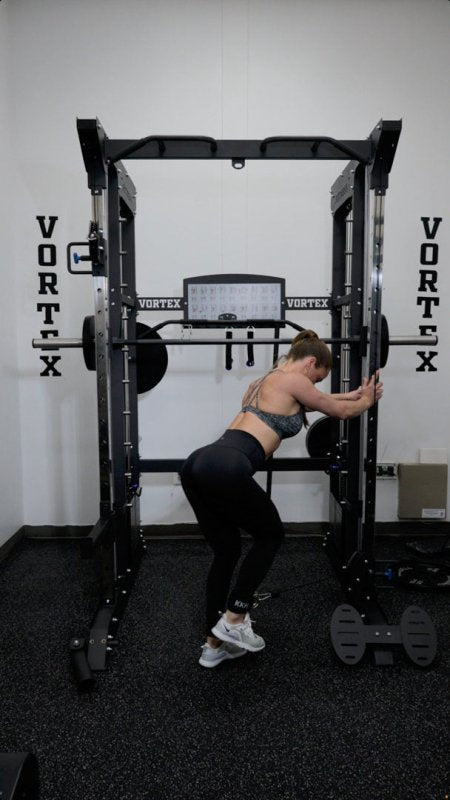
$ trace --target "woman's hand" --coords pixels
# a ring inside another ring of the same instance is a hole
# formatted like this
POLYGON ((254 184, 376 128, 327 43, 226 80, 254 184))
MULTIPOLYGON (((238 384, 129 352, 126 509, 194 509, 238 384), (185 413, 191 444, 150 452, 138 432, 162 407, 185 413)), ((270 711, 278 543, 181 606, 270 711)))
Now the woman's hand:
POLYGON ((360 392, 360 397, 365 397, 370 400, 370 405, 372 405, 379 400, 380 400, 383 394, 383 383, 379 381, 379 370, 369 379, 363 378, 362 384, 356 392, 360 392))
POLYGON ((383 393, 383 384, 379 382, 379 371, 370 379, 364 378, 361 386, 354 390, 347 393, 343 393, 336 395, 332 395, 332 396, 342 400, 356 401, 362 398, 370 395, 370 399, 374 402, 378 401, 381 397, 383 393))

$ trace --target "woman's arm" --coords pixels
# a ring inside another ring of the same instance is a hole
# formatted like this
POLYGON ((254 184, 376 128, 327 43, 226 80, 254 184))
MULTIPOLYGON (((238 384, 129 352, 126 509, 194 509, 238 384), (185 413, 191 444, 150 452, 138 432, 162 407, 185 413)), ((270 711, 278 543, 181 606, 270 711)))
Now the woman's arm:
POLYGON ((346 393, 330 394, 331 397, 337 400, 347 400, 352 401, 360 399, 361 395, 361 386, 359 388, 350 392, 346 393))
POLYGON ((355 390, 361 395, 352 399, 347 399, 349 394, 351 395, 355 393, 345 393, 337 396, 320 392, 305 375, 296 375, 293 387, 293 393, 298 402, 313 411, 319 411, 329 416, 341 419, 347 419, 358 416, 369 408, 380 399, 383 393, 383 384, 378 381, 378 373, 369 380, 365 377, 359 390, 355 390))

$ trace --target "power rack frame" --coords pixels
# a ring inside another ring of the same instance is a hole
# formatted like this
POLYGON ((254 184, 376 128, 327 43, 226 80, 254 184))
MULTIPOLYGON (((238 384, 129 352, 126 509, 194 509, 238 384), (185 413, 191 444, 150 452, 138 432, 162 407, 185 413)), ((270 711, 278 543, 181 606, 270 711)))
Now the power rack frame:
MULTIPOLYGON (((75 637, 70 645, 79 684, 89 689, 93 682, 92 671, 105 670, 108 654, 117 642, 117 631, 144 547, 139 513, 140 473, 178 471, 183 459, 161 459, 141 458, 138 451, 138 404, 136 354, 138 346, 159 344, 154 339, 138 340, 136 333, 137 298, 135 278, 135 236, 136 190, 122 159, 170 160, 175 159, 230 160, 234 169, 244 168, 246 160, 339 160, 349 162, 332 187, 333 251, 331 312, 332 322, 332 392, 336 393, 360 385, 363 376, 369 376, 379 368, 382 338, 382 290, 384 201, 401 129, 401 121, 380 121, 365 140, 341 140, 323 136, 281 136, 258 140, 217 140, 211 137, 152 135, 139 140, 109 139, 98 119, 78 119, 77 128, 92 199, 92 215, 88 239, 89 254, 80 260, 90 261, 94 285, 95 323, 95 367, 97 372, 100 517, 83 543, 81 552, 98 560, 100 580, 100 602, 87 639, 75 637)), ((346 595, 369 629, 388 624, 373 585, 376 568, 374 554, 377 435, 377 406, 366 414, 344 422, 333 419, 330 449, 321 458, 272 458, 267 470, 326 470, 330 480, 330 528, 324 543, 346 595)), ((201 328, 261 327, 261 321, 189 320, 183 319, 161 322, 201 328)), ((279 344, 291 341, 279 338, 280 329, 290 322, 282 319, 271 321, 276 337, 253 340, 252 345, 273 343, 276 351, 279 344)), ((393 647, 375 642, 373 647, 376 664, 393 663, 393 647)), ((81 346, 78 340, 35 341, 33 345, 52 349, 65 346, 81 346)), ((226 345, 223 340, 162 339, 165 343, 226 345)), ((234 340, 233 345, 248 344, 247 339, 234 340)))

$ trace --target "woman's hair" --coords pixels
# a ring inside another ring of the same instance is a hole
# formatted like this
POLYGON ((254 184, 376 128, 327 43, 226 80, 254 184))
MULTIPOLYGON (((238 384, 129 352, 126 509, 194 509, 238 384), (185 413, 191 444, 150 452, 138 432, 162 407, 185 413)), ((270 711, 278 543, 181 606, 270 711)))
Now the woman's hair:
POLYGON ((299 360, 313 355, 316 359, 316 367, 325 367, 328 371, 332 367, 332 359, 331 352, 327 345, 322 341, 314 331, 310 330, 302 330, 292 341, 290 349, 285 357, 288 359, 299 360))

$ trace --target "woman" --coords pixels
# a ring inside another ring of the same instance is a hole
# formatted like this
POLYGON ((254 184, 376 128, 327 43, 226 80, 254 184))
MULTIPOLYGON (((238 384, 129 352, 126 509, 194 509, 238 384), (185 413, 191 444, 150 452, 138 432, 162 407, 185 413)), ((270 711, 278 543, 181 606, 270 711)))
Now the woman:
POLYGON ((331 352, 325 343, 312 331, 305 330, 295 337, 289 351, 270 372, 250 385, 243 399, 242 408, 219 440, 192 453, 181 468, 181 480, 184 491, 194 511, 201 529, 215 556, 207 580, 207 637, 199 663, 205 667, 213 667, 225 660, 244 655, 246 651, 257 652, 265 647, 264 639, 253 631, 249 614, 255 591, 266 575, 284 536, 283 526, 276 507, 252 476, 279 447, 281 440, 297 434, 306 422, 305 410, 319 411, 331 417, 346 419, 360 415, 381 398, 383 385, 377 381, 378 376, 363 380, 362 387, 349 393, 327 394, 319 391, 315 385, 326 378, 331 368, 331 352), (238 572, 233 588, 229 594, 232 576, 241 554, 240 527, 252 535, 253 543, 238 572))

